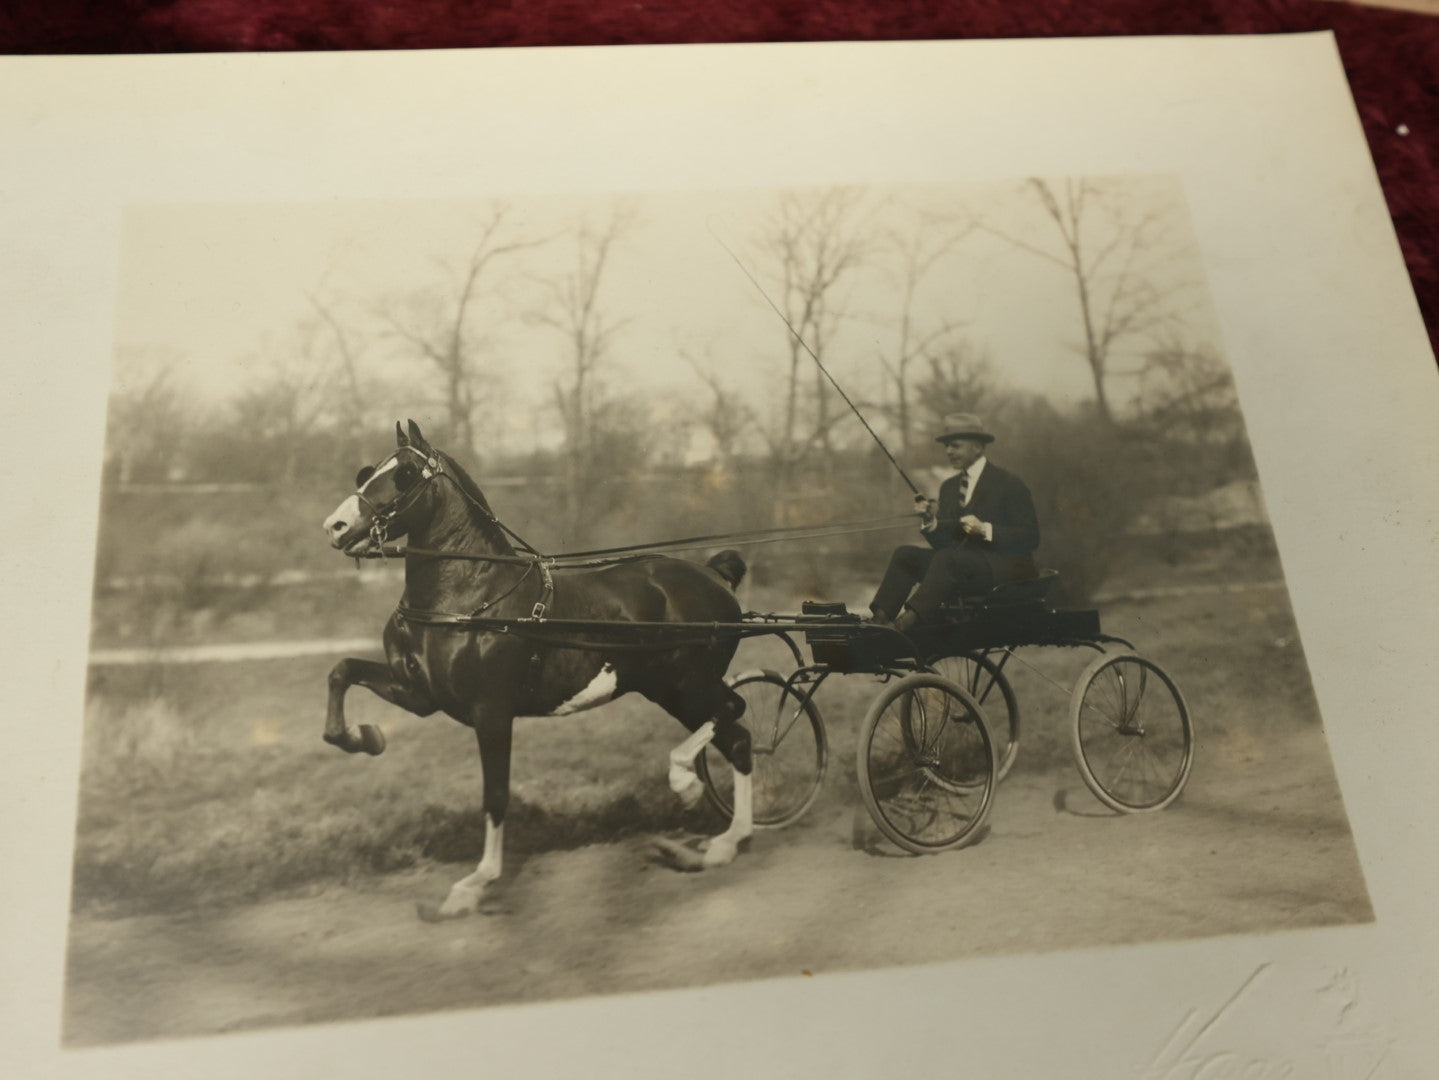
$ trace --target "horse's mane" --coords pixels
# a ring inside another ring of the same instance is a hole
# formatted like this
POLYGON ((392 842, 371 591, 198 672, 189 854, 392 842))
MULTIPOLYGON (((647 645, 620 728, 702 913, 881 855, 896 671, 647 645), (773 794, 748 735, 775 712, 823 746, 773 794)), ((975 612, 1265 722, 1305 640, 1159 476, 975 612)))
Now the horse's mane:
POLYGON ((505 533, 497 524, 487 499, 475 481, 453 457, 447 453, 439 451, 451 476, 464 492, 476 503, 483 508, 487 517, 480 521, 480 526, 492 543, 504 553, 513 554, 515 550, 505 533))

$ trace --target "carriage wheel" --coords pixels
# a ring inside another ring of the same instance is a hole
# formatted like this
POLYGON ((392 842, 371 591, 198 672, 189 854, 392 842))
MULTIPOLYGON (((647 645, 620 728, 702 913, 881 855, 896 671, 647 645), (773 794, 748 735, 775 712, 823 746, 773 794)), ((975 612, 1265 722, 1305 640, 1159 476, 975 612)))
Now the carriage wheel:
MULTIPOLYGON (((786 679, 772 670, 747 672, 730 680, 729 685, 747 702, 742 722, 751 734, 753 769, 753 811, 755 828, 779 828, 797 821, 810 807, 818 795, 827 766, 828 750, 826 731, 820 711, 812 700, 804 701, 794 689, 786 693, 786 679)), ((716 748, 708 745, 694 762, 709 802, 727 818, 733 815, 733 770, 716 748)))
POLYGON ((1099 655, 1083 673, 1071 699, 1071 729, 1076 764, 1087 786, 1101 802, 1120 813, 1162 810, 1177 798, 1189 777, 1193 755, 1192 723, 1186 704, 1170 676, 1155 663, 1132 653, 1099 655))
POLYGON ((1013 765, 1019 747, 1020 729, 1020 711, 1016 695, 1009 681, 997 664, 983 653, 966 653, 940 658, 930 661, 929 668, 967 691, 984 711, 989 733, 994 743, 998 779, 1002 780, 1013 765))
POLYGON ((917 673, 898 680, 884 690, 871 705, 862 725, 858 748, 858 779, 863 800, 878 829, 893 842, 918 855, 958 848, 976 839, 991 805, 997 778, 995 751, 980 707, 963 687, 934 673, 917 673))

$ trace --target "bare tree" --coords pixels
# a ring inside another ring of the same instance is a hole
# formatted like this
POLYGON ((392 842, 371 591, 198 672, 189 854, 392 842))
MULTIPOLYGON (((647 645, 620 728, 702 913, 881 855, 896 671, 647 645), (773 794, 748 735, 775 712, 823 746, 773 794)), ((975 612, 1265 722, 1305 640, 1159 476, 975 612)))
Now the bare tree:
POLYGON ((696 411, 697 418, 712 440, 719 464, 725 468, 731 467, 740 451, 744 437, 755 425, 755 413, 745 402, 742 394, 726 385, 710 363, 703 364, 687 356, 691 367, 708 392, 707 400, 696 411))
POLYGON ((921 288, 941 263, 975 227, 972 223, 958 223, 937 219, 930 214, 915 217, 906 230, 895 230, 890 235, 888 246, 898 264, 893 273, 898 282, 900 299, 894 324, 895 335, 892 354, 880 358, 893 396, 886 410, 893 418, 902 451, 909 451, 914 418, 912 402, 913 366, 918 360, 935 360, 939 351, 962 329, 962 321, 950 318, 922 322, 918 309, 918 298, 921 288))
POLYGON ((967 341, 961 339, 950 342, 946 347, 932 351, 926 357, 926 370, 916 383, 917 396, 922 403, 927 427, 936 431, 940 426, 944 416, 957 411, 978 412, 984 415, 993 423, 998 423, 1006 401, 1006 394, 1002 392, 994 376, 992 364, 986 355, 967 341))
POLYGON ((1154 346, 1146 355, 1136 399, 1137 425, 1148 437, 1184 447, 1184 455, 1171 455, 1176 472, 1187 473, 1188 486, 1197 492, 1234 479, 1252 477, 1254 467, 1231 370, 1214 349, 1171 339, 1154 346))
POLYGON ((195 421, 195 405, 180 376, 181 356, 130 351, 117 358, 117 372, 110 395, 106 436, 107 471, 120 483, 167 480, 188 468, 183 452, 195 421))
POLYGON ((333 306, 322 301, 312 293, 306 292, 306 298, 320 319, 329 329, 333 338, 338 362, 339 375, 338 384, 340 406, 338 412, 340 423, 358 426, 363 422, 366 403, 359 371, 361 352, 355 341, 354 332, 337 315, 333 306))
POLYGON ((333 345, 336 370, 331 382, 339 452, 345 461, 359 460, 362 445, 367 438, 371 398, 379 397, 361 376, 364 338, 341 318, 334 305, 324 302, 314 294, 307 292, 306 297, 324 326, 328 328, 333 345))
POLYGON ((797 468, 816 446, 826 450, 824 468, 830 469, 831 429, 841 414, 834 409, 834 394, 818 365, 814 365, 809 422, 800 414, 806 402, 801 375, 812 365, 811 351, 824 364, 833 339, 846 313, 846 299, 841 292, 842 284, 872 256, 875 246, 865 230, 865 208, 859 191, 837 187, 814 193, 784 193, 761 239, 761 248, 777 265, 780 307, 793 332, 786 331, 787 366, 778 419, 767 436, 778 489, 782 497, 792 489, 797 468))
POLYGON ((556 279, 542 280, 547 302, 533 314, 534 320, 559 332, 565 340, 565 373, 554 386, 554 401, 564 429, 565 517, 571 538, 578 534, 593 513, 595 469, 603 455, 598 454, 617 415, 606 397, 603 368, 616 336, 629 320, 611 317, 600 304, 600 292, 616 244, 635 223, 636 215, 632 206, 617 203, 599 226, 584 220, 574 232, 574 270, 556 279))
MULTIPOLYGON (((246 364, 253 375, 229 404, 225 420, 229 437, 226 441, 229 455, 250 459, 254 475, 292 486, 300 477, 302 468, 322 436, 321 422, 333 396, 334 377, 323 361, 322 329, 317 321, 305 320, 295 326, 292 340, 267 360, 246 364)), ((229 474, 237 475, 246 470, 240 461, 213 463, 229 474)))
POLYGON ((1058 246, 1035 244, 985 224, 985 229, 1059 267, 1071 278, 1076 291, 1083 334, 1081 351, 1090 369, 1099 417, 1112 427, 1115 418, 1106 378, 1115 373, 1112 363, 1121 344, 1153 334, 1174 321, 1173 299, 1190 283, 1173 279, 1171 262, 1173 251, 1166 234, 1169 220, 1162 208, 1117 184, 1070 177, 1059 188, 1042 179, 1029 179, 1025 188, 1038 203, 1057 234, 1058 246))
POLYGON ((478 360, 486 339, 472 332, 470 322, 485 272, 500 259, 547 242, 547 238, 534 239, 508 238, 505 228, 507 208, 496 204, 484 225, 466 263, 459 268, 447 267, 453 282, 444 296, 432 296, 427 310, 404 319, 386 307, 376 312, 394 334, 439 368, 445 381, 445 397, 450 435, 471 456, 477 449, 474 420, 477 397, 478 360))

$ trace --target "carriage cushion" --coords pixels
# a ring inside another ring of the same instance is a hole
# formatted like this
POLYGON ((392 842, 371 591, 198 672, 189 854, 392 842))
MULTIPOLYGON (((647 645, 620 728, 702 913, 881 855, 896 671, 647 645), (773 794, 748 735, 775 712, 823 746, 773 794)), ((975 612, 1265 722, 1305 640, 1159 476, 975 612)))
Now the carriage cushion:
POLYGON ((959 608, 993 608, 1042 603, 1058 580, 1058 571, 1046 568, 1035 577, 1017 581, 1003 582, 995 586, 987 593, 972 597, 964 597, 961 603, 945 606, 959 608))

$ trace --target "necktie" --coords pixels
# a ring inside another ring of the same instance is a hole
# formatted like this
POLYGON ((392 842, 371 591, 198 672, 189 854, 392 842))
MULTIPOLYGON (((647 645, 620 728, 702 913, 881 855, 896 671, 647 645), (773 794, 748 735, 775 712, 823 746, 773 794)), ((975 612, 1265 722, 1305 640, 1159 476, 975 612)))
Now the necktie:
POLYGON ((958 490, 960 507, 963 508, 967 503, 968 499, 970 478, 968 472, 964 471, 959 474, 958 490))

